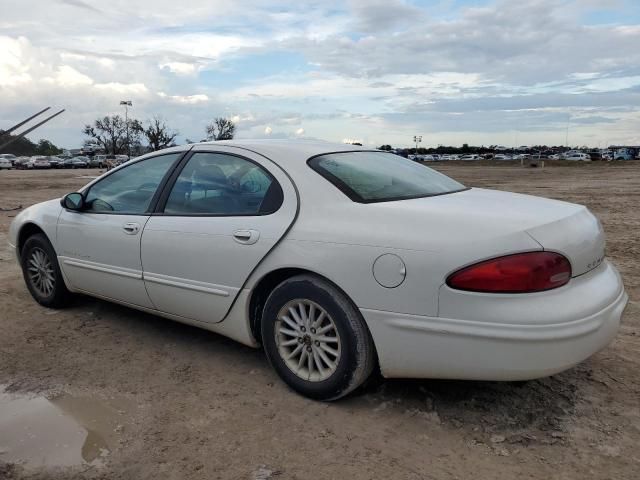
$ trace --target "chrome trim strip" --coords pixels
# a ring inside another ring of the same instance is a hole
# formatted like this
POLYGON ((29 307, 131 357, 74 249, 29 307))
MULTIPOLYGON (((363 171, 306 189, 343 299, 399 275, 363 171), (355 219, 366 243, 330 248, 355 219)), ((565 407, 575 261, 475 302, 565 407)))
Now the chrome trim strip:
POLYGON ((137 279, 141 280, 143 277, 142 272, 133 270, 127 271, 104 266, 102 264, 98 264, 71 259, 63 257, 58 257, 62 259, 63 264, 80 268, 97 271, 123 277, 137 279))
POLYGON ((143 276, 144 281, 164 285, 195 291, 203 293, 207 293, 219 296, 227 297, 231 294, 227 291, 210 287, 192 284, 177 280, 171 280, 158 276, 155 274, 149 274, 145 273, 143 276))

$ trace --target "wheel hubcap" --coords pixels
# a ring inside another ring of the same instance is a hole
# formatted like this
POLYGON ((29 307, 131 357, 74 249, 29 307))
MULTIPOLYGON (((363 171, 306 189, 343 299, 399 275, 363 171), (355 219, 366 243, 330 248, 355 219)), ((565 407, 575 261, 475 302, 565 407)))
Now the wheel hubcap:
POLYGON ((314 382, 326 380, 335 372, 341 355, 341 341, 335 323, 325 310, 313 301, 302 299, 296 299, 289 302, 282 307, 278 314, 275 326, 275 339, 279 354, 289 369, 300 378, 314 382))
POLYGON ((37 247, 32 249, 28 262, 28 273, 31 284, 36 291, 43 296, 47 297, 51 295, 55 286, 55 278, 53 266, 47 254, 41 249, 37 247))

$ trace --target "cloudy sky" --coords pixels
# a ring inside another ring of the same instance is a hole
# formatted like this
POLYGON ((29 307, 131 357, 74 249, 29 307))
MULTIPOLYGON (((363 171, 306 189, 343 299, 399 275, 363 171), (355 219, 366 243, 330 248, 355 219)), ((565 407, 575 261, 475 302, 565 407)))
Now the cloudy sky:
POLYGON ((0 0, 0 128, 5 128, 46 106, 67 111, 31 136, 34 140, 44 136, 65 147, 76 147, 82 143, 82 125, 104 114, 122 113, 119 100, 133 100, 132 115, 142 120, 158 114, 180 133, 180 139, 203 139, 206 120, 219 115, 235 119, 239 137, 307 137, 340 142, 349 138, 370 145, 410 145, 414 134, 422 134, 424 145, 451 144, 564 144, 568 126, 570 144, 640 143, 640 0, 357 0, 347 1, 237 0, 106 0, 0 0))

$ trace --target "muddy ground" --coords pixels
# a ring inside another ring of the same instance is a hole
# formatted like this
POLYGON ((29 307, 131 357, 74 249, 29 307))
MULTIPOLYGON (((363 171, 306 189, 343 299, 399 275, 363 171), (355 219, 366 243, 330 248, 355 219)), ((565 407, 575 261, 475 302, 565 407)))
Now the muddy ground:
MULTIPOLYGON (((309 401, 289 391, 270 369, 262 353, 214 334, 83 296, 65 311, 46 311, 30 298, 13 255, 6 245, 7 229, 16 212, 0 212, 0 392, 0 413, 22 408, 21 401, 38 412, 0 431, 0 478, 211 479, 394 478, 409 479, 524 478, 547 479, 640 478, 640 162, 623 164, 587 164, 530 169, 513 165, 447 164, 434 167, 469 185, 523 192, 586 204, 601 220, 608 236, 607 256, 620 268, 631 300, 619 335, 612 345, 574 369, 554 377, 523 383, 440 381, 380 381, 333 405, 309 401), (67 451, 66 464, 45 440, 38 419, 53 410, 75 424, 77 438, 73 441, 60 432, 55 447, 67 451), (23 436, 39 448, 16 459, 17 436, 23 436)), ((0 171, 0 207, 26 206, 73 190, 89 181, 81 175, 96 175, 96 170, 56 170, 52 171, 0 171)))

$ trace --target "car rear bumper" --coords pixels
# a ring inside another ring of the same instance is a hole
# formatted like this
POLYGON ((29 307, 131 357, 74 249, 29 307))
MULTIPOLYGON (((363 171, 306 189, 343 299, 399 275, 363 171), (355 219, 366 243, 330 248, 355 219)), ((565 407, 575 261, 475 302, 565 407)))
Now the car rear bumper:
POLYGON ((623 312, 628 300, 619 275, 609 263, 598 268, 590 277, 576 281, 573 289, 566 289, 563 296, 551 296, 552 301, 563 301, 563 305, 558 305, 558 319, 549 313, 549 298, 542 294, 519 295, 520 307, 504 310, 496 309, 495 315, 520 311, 525 319, 536 311, 545 313, 538 323, 517 321, 521 316, 497 317, 491 321, 485 320, 419 316, 367 309, 361 309, 375 342, 382 373, 385 377, 428 378, 511 381, 538 378, 554 374, 572 367, 607 346, 617 334, 623 312), (580 304, 575 306, 576 316, 568 319, 566 307, 582 294, 607 284, 601 296, 582 297, 580 304), (602 296, 608 299, 603 306, 602 296))

